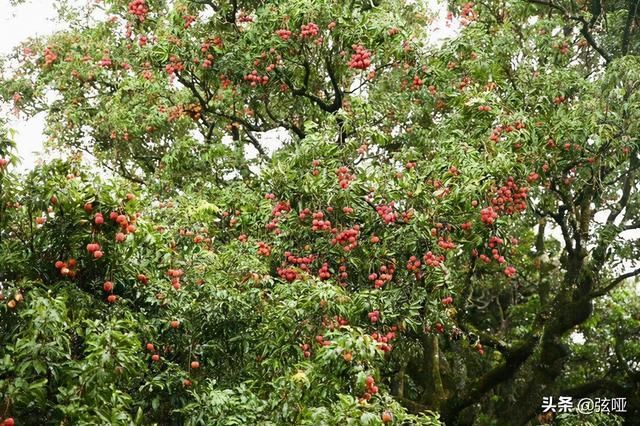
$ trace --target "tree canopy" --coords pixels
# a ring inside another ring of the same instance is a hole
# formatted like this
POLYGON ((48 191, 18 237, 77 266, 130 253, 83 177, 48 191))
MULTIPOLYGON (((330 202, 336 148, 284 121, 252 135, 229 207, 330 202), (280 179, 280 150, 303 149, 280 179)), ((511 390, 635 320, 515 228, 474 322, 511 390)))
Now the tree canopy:
POLYGON ((2 60, 0 98, 26 117, 45 113, 47 146, 65 154, 21 174, 16 171, 15 143, 5 122, 0 147, 0 415, 19 424, 252 424, 269 425, 422 424, 426 425, 631 424, 640 416, 640 303, 634 279, 640 274, 640 153, 640 24, 638 1, 516 0, 446 3, 449 24, 459 33, 439 46, 429 40, 433 12, 421 3, 398 0, 231 0, 103 0, 80 8, 61 2, 61 15, 69 27, 49 37, 29 39, 2 60), (627 410, 616 415, 541 413, 543 397, 625 397, 627 410))

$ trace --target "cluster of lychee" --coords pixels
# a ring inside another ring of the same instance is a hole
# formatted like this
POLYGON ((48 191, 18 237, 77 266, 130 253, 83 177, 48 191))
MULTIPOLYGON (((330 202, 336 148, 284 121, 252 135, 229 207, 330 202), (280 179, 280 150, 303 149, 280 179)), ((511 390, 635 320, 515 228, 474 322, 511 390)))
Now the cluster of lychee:
POLYGON ((371 64, 371 53, 365 48, 359 44, 354 44, 351 48, 355 51, 352 55, 348 64, 349 68, 354 69, 366 70, 371 64))
POLYGON ((491 203, 497 212, 509 215, 526 210, 527 206, 526 201, 527 200, 529 187, 518 185, 513 177, 509 177, 505 183, 496 191, 495 196, 491 199, 491 203))
POLYGON ((44 55, 44 62, 46 66, 48 66, 54 63, 57 59, 57 54, 51 50, 53 49, 49 46, 45 48, 44 55))
POLYGON ((171 280, 172 285, 176 290, 180 290, 181 286, 181 278, 184 274, 184 270, 182 269, 168 269, 167 274, 167 275, 171 280))
POLYGON ((71 278, 75 277, 76 273, 75 269, 77 265, 77 259, 71 258, 64 262, 60 260, 55 262, 55 267, 59 270, 61 275, 67 277, 71 278))
POLYGON ((388 225, 397 221, 398 215, 394 208, 395 204, 392 200, 389 204, 378 204, 376 207, 376 211, 383 221, 388 225))
POLYGON ((443 255, 437 255, 432 252, 433 251, 429 251, 423 255, 423 259, 426 265, 435 268, 440 267, 445 258, 443 255))
POLYGON ((296 280, 298 276, 298 274, 294 269, 290 268, 276 268, 276 271, 281 278, 286 280, 288 282, 292 282, 296 280))
POLYGON ((327 220, 324 220, 324 213, 320 211, 313 213, 312 230, 316 232, 329 231, 331 230, 331 221, 327 220))
POLYGON ((386 333, 381 333, 375 332, 370 335, 377 343, 380 350, 387 353, 391 351, 393 347, 391 343, 396 337, 397 326, 392 326, 390 331, 386 333))
POLYGON ((340 188, 343 189, 347 189, 352 181, 356 178, 355 177, 354 175, 350 173, 349 169, 345 166, 341 166, 336 170, 336 174, 338 178, 340 188))
POLYGON ((259 75, 258 70, 254 70, 250 73, 245 75, 244 78, 245 81, 249 82, 252 87, 256 87, 258 85, 264 85, 268 83, 269 79, 270 78, 266 75, 259 75))
POLYGON ((299 268, 304 271, 309 271, 309 265, 314 261, 316 257, 315 255, 301 256, 296 256, 287 250, 284 254, 285 258, 288 263, 296 265, 299 268))
POLYGON ((141 22, 145 20, 148 13, 149 9, 145 1, 146 0, 134 0, 129 3, 128 7, 129 13, 137 17, 141 22))
POLYGON ((367 376, 365 380, 365 391, 361 398, 361 399, 365 401, 369 401, 373 395, 377 394, 379 390, 377 386, 375 384, 375 379, 371 376, 367 376))
POLYGON ((288 41, 290 38, 292 34, 293 33, 289 30, 285 29, 279 29, 275 31, 276 35, 282 40, 284 41, 288 41))
POLYGON ((358 243, 357 239, 358 239, 360 231, 360 226, 356 224, 351 228, 344 230, 336 235, 330 242, 334 245, 340 244, 343 247, 344 251, 350 251, 357 247, 358 243))
POLYGON ((455 248, 456 244, 452 241, 450 237, 446 236, 448 237, 440 237, 438 241, 438 246, 444 250, 451 250, 455 248))
POLYGON ((325 280, 330 279, 331 275, 328 262, 324 262, 318 271, 318 276, 321 280, 325 280))
POLYGON ((313 22, 311 22, 307 24, 303 24, 300 29, 300 32, 301 38, 314 37, 318 35, 320 29, 318 25, 313 22))
MULTIPOLYGON (((257 241, 258 249, 258 255, 261 255, 266 257, 270 256, 271 252, 271 248, 267 243, 260 241, 258 243, 257 241)), ((246 241, 246 235, 243 234, 243 235, 239 236, 241 237, 244 235, 246 241)))
POLYGON ((378 273, 375 272, 370 274, 368 277, 369 280, 374 282, 374 288, 378 289, 384 286, 388 282, 392 280, 395 271, 395 267, 392 263, 388 265, 384 265, 380 267, 378 273))

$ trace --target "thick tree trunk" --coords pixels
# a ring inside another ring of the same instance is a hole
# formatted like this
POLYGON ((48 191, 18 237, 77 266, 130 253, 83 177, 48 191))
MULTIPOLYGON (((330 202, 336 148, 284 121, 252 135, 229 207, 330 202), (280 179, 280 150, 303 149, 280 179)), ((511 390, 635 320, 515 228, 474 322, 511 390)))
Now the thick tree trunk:
POLYGON ((424 387, 424 391, 421 400, 422 403, 431 407, 435 410, 438 410, 442 402, 445 398, 445 392, 443 384, 441 368, 441 357, 438 336, 434 334, 424 334, 422 338, 423 354, 423 362, 426 374, 427 381, 423 383, 424 387))
POLYGON ((593 284, 592 277, 584 263, 584 254, 576 251, 567 258, 567 270, 563 284, 563 288, 554 301, 554 306, 552 310, 556 314, 545 323, 540 345, 540 354, 529 361, 531 374, 527 374, 527 385, 519 392, 516 398, 518 402, 517 407, 512 404, 499 412, 502 421, 507 421, 514 425, 524 425, 540 411, 543 396, 559 396, 554 393, 556 381, 561 374, 570 353, 561 340, 566 333, 589 318, 592 312, 592 305, 591 300, 588 296, 593 284))

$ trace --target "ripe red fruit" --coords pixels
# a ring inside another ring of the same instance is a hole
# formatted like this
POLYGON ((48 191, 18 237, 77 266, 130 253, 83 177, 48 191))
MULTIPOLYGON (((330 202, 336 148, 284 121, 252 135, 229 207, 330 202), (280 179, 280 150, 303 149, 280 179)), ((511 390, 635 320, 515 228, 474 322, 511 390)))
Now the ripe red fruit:
POLYGON ((116 221, 115 220, 117 219, 118 215, 118 213, 114 211, 112 211, 109 216, 110 220, 116 221))
POLYGON ((372 386, 373 385, 375 381, 373 377, 371 376, 367 376, 365 380, 365 384, 368 386, 372 386))
POLYGON ((15 423, 13 418, 8 418, 4 420, 3 425, 4 426, 14 426, 15 423))
POLYGON ((160 358, 160 355, 156 354, 153 354, 151 358, 153 362, 159 362, 160 358))
POLYGON ((170 324, 172 328, 176 329, 178 328, 180 324, 179 321, 175 320, 172 320, 170 324))
POLYGON ((50 202, 52 205, 56 205, 58 202, 58 200, 56 196, 54 195, 50 198, 50 202))
POLYGON ((190 365, 192 369, 198 369, 200 366, 199 362, 197 361, 192 361, 190 365))
POLYGON ((88 244, 87 244, 86 248, 89 253, 93 253, 99 250, 100 250, 100 245, 96 243, 90 243, 88 244))
POLYGON ((97 214, 94 219, 94 223, 97 225, 102 225, 104 222, 104 218, 102 214, 97 214))
POLYGON ((185 387, 189 387, 193 384, 192 383, 190 380, 186 379, 185 379, 183 381, 183 386, 185 387))
POLYGON ((291 34, 291 31, 284 29, 280 29, 274 32, 276 33, 281 40, 286 41, 290 38, 291 34))
POLYGON ((115 240, 116 238, 116 242, 120 243, 125 241, 126 239, 126 235, 124 233, 120 232, 119 231, 116 235, 115 240))
POLYGON ((103 285, 103 290, 106 292, 111 292, 113 289, 113 283, 109 281, 105 281, 103 285))
POLYGON ((60 269, 64 267, 65 265, 65 263, 59 260, 55 262, 55 267, 58 269, 60 269))
POLYGON ((487 225, 492 225, 498 217, 498 215, 491 206, 486 208, 481 210, 481 221, 487 225))
POLYGON ((371 53, 365 48, 361 45, 355 45, 355 44, 351 46, 354 51, 348 64, 350 68, 355 69, 366 70, 371 64, 371 53))
POLYGON ((392 422, 393 418, 392 414, 388 411, 384 411, 382 414, 381 418, 383 422, 384 423, 388 423, 392 422))
POLYGON ((102 251, 98 250, 94 252, 93 255, 95 259, 101 259, 99 258, 103 257, 103 253, 104 254, 102 251))
POLYGON ((107 297, 108 304, 109 303, 115 303, 117 299, 117 296, 113 294, 112 294, 107 297))
POLYGON ((153 352, 155 349, 153 344, 151 343, 147 343, 146 345, 146 349, 151 352, 153 352))
POLYGON ((85 203, 83 208, 87 213, 91 213, 93 208, 92 204, 87 202, 88 203, 85 203))
POLYGON ((311 22, 307 24, 303 24, 300 28, 300 32, 301 38, 314 37, 318 35, 319 29, 318 25, 313 22, 311 22))
POLYGON ((64 276, 68 275, 70 272, 70 270, 66 267, 62 267, 60 271, 60 273, 64 276))
POLYGON ((503 272, 507 277, 511 278, 516 275, 517 271, 515 267, 511 266, 507 266, 503 271, 503 272))
POLYGON ((126 196, 127 201, 131 201, 135 200, 136 197, 135 196, 133 193, 128 193, 126 196))

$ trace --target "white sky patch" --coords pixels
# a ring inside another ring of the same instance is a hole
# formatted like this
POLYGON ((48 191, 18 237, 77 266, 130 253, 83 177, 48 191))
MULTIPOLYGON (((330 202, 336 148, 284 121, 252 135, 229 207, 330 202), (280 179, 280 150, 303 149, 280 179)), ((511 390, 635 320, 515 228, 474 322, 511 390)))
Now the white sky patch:
POLYGON ((584 344, 586 340, 584 334, 581 332, 576 332, 578 331, 574 332, 569 336, 574 344, 580 344, 580 345, 584 344))
POLYGON ((447 13, 446 5, 443 1, 437 0, 427 0, 425 4, 426 4, 429 11, 434 14, 434 19, 430 27, 429 36, 429 44, 439 46, 447 40, 453 38, 458 35, 461 29, 460 23, 455 18, 452 22, 447 21, 447 13))

